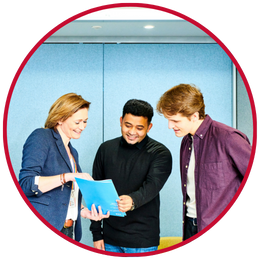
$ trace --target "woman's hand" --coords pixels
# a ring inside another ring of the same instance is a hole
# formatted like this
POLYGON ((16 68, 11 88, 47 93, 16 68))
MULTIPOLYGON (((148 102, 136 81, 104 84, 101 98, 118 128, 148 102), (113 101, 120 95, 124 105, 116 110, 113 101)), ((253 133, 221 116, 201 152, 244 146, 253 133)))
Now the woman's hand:
POLYGON ((86 173, 65 173, 60 175, 50 176, 46 177, 40 176, 38 182, 38 189, 43 193, 47 192, 66 183, 67 182, 71 181, 75 181, 75 177, 87 180, 93 180, 93 179, 90 174, 86 173))
POLYGON ((67 173, 66 175, 65 173, 65 178, 66 182, 71 181, 75 181, 75 177, 78 178, 88 180, 93 180, 93 179, 90 174, 86 173, 67 173))
POLYGON ((86 208, 82 209, 81 212, 81 217, 91 219, 89 220, 99 221, 103 219, 104 218, 108 218, 110 216, 109 212, 105 215, 103 215, 102 211, 101 206, 98 206, 98 211, 99 211, 98 213, 94 204, 92 204, 91 211, 86 208))

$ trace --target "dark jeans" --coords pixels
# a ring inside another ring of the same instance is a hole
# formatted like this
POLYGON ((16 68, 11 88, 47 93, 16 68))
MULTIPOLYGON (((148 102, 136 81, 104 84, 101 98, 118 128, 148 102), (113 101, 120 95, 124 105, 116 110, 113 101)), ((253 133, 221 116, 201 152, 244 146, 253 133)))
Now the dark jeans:
POLYGON ((186 240, 193 236, 194 235, 198 233, 197 226, 197 221, 196 219, 192 219, 188 217, 185 218, 184 236, 184 240, 186 240))
POLYGON ((72 227, 66 228, 63 227, 61 231, 62 233, 71 238, 74 239, 73 229, 73 225, 72 227))

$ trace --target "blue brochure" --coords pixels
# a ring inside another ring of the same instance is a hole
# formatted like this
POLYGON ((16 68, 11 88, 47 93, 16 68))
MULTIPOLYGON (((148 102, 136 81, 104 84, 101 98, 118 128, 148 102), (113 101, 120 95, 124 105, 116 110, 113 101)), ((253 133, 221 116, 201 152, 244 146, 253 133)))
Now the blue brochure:
POLYGON ((90 211, 91 209, 92 204, 96 204, 95 205, 98 211, 98 206, 102 206, 101 207, 103 214, 107 214, 108 210, 110 213, 110 215, 115 216, 123 217, 127 215, 123 212, 118 211, 118 206, 116 200, 120 199, 113 184, 112 180, 94 181, 77 178, 75 178, 78 185, 81 191, 87 207, 90 211))

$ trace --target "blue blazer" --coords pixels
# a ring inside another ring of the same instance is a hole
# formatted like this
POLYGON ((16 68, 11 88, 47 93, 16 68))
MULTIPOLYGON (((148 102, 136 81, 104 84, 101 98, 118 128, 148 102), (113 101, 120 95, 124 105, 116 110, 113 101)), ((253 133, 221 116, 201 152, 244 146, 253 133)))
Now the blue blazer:
MULTIPOLYGON (((60 231, 63 227, 66 218, 69 202, 72 182, 67 182, 62 190, 61 186, 47 192, 43 193, 38 189, 38 185, 35 185, 35 176, 52 176, 72 172, 71 164, 60 134, 52 129, 46 129, 40 128, 33 131, 26 141, 23 148, 22 167, 19 174, 19 183, 23 191, 32 205, 39 213, 43 217, 54 227, 60 231)), ((78 203, 78 216, 75 227, 75 240, 80 241, 82 235, 80 211, 82 196, 81 192, 79 192, 78 203)), ((78 153, 69 142, 69 147, 77 165, 78 172, 82 172, 78 162, 78 153)))

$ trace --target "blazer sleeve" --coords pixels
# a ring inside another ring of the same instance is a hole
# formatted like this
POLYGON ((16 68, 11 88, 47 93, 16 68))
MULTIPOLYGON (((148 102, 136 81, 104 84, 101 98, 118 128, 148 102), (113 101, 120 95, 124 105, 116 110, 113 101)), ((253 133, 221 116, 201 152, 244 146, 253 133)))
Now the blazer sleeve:
POLYGON ((19 174, 19 183, 22 189, 26 196, 36 196, 38 197, 42 195, 42 192, 38 189, 38 185, 35 184, 35 176, 41 176, 41 173, 48 155, 48 139, 44 132, 44 129, 36 129, 28 138, 25 143, 23 149, 22 163, 22 167, 19 174))

